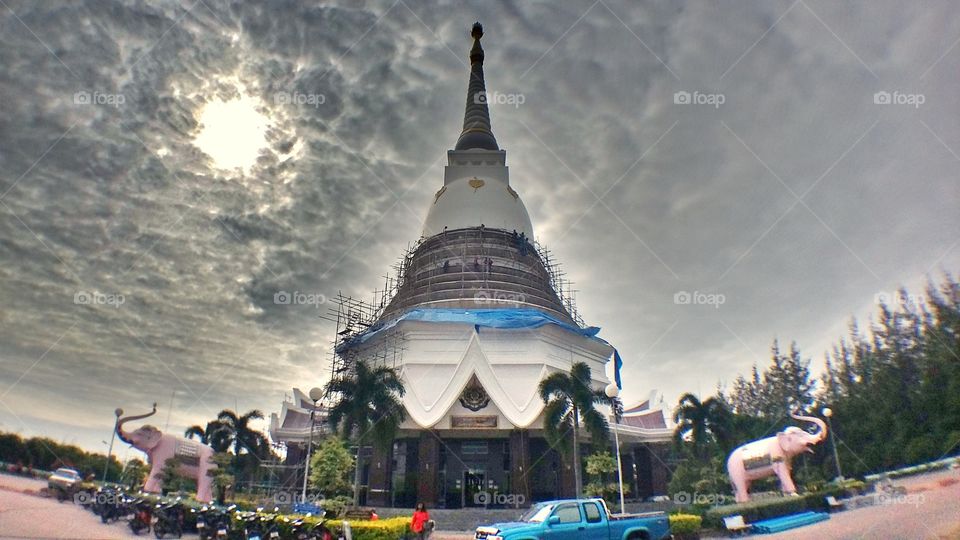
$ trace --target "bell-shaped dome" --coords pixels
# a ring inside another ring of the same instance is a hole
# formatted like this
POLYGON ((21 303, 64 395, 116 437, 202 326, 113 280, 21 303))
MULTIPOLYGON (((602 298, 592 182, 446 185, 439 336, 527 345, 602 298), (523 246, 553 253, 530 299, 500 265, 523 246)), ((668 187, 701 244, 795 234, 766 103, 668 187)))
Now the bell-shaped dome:
POLYGON ((422 236, 429 237, 447 230, 480 227, 499 229, 525 234, 528 239, 534 239, 532 224, 526 209, 518 194, 506 183, 500 180, 480 177, 466 177, 448 183, 436 193, 424 224, 422 236))

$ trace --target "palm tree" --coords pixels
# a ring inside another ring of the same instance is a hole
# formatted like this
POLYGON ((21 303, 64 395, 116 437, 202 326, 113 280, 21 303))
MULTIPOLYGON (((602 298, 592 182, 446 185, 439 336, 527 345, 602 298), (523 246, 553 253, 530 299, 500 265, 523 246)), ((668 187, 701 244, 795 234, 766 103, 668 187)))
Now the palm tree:
POLYGON ((240 416, 232 410, 224 409, 219 413, 216 422, 220 424, 216 432, 222 433, 227 442, 227 446, 233 445, 234 453, 238 457, 243 449, 252 455, 260 457, 258 450, 268 446, 263 433, 252 429, 249 424, 253 419, 264 419, 263 413, 256 409, 250 411, 240 416))
POLYGON ((388 448, 392 443, 399 425, 406 417, 400 398, 405 394, 405 388, 395 369, 386 366, 370 367, 366 362, 358 361, 344 374, 330 381, 324 389, 328 395, 336 396, 337 400, 328 410, 328 421, 333 429, 346 439, 353 439, 358 448, 354 482, 354 504, 359 505, 362 464, 362 450, 366 442, 371 439, 380 448, 388 448))
POLYGON ((688 436, 693 445, 694 454, 701 458, 705 458, 708 446, 713 442, 719 443, 721 452, 728 450, 729 438, 730 411, 722 400, 714 396, 701 402, 694 394, 688 393, 681 396, 674 414, 674 421, 677 425, 675 436, 678 444, 688 436))
POLYGON ((577 497, 581 497, 582 487, 579 442, 579 429, 582 421, 596 444, 606 441, 609 435, 609 431, 606 418, 594 407, 599 404, 607 404, 609 400, 602 391, 594 390, 591 385, 591 371, 587 363, 577 362, 572 365, 569 374, 560 372, 551 374, 539 383, 539 394, 545 404, 544 415, 545 436, 550 444, 559 448, 564 454, 567 449, 567 434, 572 431, 573 458, 576 493, 577 497))
POLYGON ((219 420, 214 420, 207 423, 206 428, 196 425, 191 426, 185 430, 184 436, 190 439, 197 437, 201 443, 211 446, 215 452, 226 452, 232 444, 232 438, 227 425, 219 420))

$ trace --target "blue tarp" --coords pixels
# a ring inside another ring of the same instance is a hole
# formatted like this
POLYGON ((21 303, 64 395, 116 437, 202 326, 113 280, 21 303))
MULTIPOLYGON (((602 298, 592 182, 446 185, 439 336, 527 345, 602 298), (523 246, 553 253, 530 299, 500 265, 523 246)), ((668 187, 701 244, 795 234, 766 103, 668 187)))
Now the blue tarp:
MULTIPOLYGON (((553 324, 571 332, 609 344, 597 336, 601 328, 592 326, 584 328, 571 324, 544 312, 534 309, 523 308, 493 309, 419 308, 415 308, 396 318, 372 326, 365 332, 340 345, 337 352, 362 344, 378 334, 391 329, 402 321, 415 321, 439 323, 461 323, 472 324, 476 328, 520 329, 537 328, 549 324, 553 324)), ((622 388, 620 376, 622 361, 617 351, 614 348, 615 372, 615 381, 618 388, 622 388)))
POLYGON ((779 517, 757 522, 751 524, 751 531, 760 534, 768 534, 780 532, 828 520, 831 518, 827 513, 810 511, 801 513, 779 517))

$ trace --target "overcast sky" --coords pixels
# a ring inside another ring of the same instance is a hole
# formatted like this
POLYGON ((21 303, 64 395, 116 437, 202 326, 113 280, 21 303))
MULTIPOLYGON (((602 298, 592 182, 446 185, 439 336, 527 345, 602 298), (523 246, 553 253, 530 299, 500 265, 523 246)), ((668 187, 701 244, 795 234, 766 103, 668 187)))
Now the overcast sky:
POLYGON ((0 11, 0 411, 0 430, 45 435, 103 451, 117 405, 135 413, 159 402, 158 424, 174 432, 207 420, 223 407, 275 412, 293 385, 306 389, 325 381, 332 324, 318 318, 327 305, 275 305, 277 291, 298 291, 319 301, 342 292, 368 297, 404 249, 415 239, 461 127, 472 22, 482 20, 493 128, 511 166, 511 183, 527 204, 538 240, 552 250, 574 282, 581 314, 622 353, 627 402, 638 400, 657 388, 671 404, 684 390, 707 394, 757 363, 765 365, 771 340, 796 341, 819 371, 823 353, 843 332, 850 316, 870 317, 876 297, 903 284, 919 294, 926 278, 960 270, 960 91, 960 18, 953 2, 822 1, 449 3, 434 5, 406 0, 322 5, 288 2, 40 2, 5 0, 0 11))

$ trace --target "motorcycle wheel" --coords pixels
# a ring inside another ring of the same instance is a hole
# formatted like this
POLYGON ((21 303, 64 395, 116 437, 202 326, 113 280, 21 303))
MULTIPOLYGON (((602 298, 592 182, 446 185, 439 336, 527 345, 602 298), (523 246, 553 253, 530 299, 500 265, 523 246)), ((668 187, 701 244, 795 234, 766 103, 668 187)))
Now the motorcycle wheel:
POLYGON ((164 527, 158 522, 154 527, 154 533, 156 538, 159 539, 163 538, 163 537, 165 533, 164 527))

